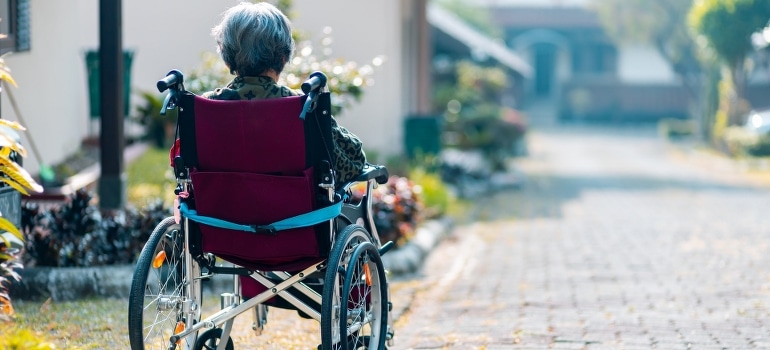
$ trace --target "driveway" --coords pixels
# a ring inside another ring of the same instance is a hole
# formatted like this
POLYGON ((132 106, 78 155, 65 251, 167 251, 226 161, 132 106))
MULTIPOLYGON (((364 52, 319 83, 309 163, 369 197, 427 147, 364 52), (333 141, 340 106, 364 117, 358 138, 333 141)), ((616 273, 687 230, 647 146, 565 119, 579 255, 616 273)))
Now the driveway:
POLYGON ((514 162, 527 179, 521 189, 497 193, 477 200, 474 216, 479 221, 460 226, 431 255, 418 279, 398 283, 413 285, 409 292, 394 293, 405 303, 402 314, 397 312, 395 349, 770 349, 770 257, 768 245, 770 229, 770 186, 723 161, 667 144, 657 137, 654 128, 637 126, 615 127, 550 125, 533 130, 529 136, 529 156, 514 162))

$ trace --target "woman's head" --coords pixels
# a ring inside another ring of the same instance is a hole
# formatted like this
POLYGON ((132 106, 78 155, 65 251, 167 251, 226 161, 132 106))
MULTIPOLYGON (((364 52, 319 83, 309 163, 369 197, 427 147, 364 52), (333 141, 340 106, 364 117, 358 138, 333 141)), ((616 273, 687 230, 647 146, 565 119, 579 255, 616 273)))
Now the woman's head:
POLYGON ((292 36, 291 21, 274 6, 268 3, 248 3, 244 2, 229 9, 224 13, 222 21, 212 29, 212 33, 218 45, 218 51, 232 73, 242 76, 257 76, 272 70, 279 75, 293 54, 295 45, 292 36))

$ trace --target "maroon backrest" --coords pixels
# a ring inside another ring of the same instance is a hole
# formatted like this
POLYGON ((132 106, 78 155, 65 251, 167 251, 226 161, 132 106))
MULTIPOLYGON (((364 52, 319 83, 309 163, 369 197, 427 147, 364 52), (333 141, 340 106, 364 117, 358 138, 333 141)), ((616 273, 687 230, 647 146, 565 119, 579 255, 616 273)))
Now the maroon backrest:
MULTIPOLYGON (((181 155, 190 171, 193 188, 192 205, 200 214, 245 225, 265 225, 311 211, 319 206, 316 202, 318 188, 315 181, 314 160, 308 158, 308 153, 319 153, 307 144, 308 127, 316 132, 320 125, 329 124, 299 119, 305 97, 290 97, 251 101, 216 101, 195 96, 181 106, 180 119, 181 155)), ((328 247, 328 229, 325 238, 317 229, 320 225, 281 231, 274 235, 233 230, 198 224, 200 231, 200 245, 203 252, 210 252, 224 259, 242 266, 261 270, 286 271, 301 269, 321 260, 327 253, 321 247, 328 247)), ((306 118, 316 118, 315 112, 306 118)), ((314 140, 325 137, 309 137, 314 140)))
POLYGON ((300 174, 306 167, 304 124, 299 117, 303 106, 304 97, 297 96, 262 100, 242 101, 221 101, 204 99, 199 97, 195 99, 195 133, 198 146, 198 170, 203 171, 236 171, 252 173, 283 173, 300 174))

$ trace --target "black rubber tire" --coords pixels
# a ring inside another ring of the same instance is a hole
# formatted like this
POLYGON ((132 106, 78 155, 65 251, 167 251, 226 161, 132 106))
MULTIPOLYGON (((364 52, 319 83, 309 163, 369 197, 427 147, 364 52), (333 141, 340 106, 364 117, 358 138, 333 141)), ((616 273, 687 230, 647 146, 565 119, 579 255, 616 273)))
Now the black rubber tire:
MULTIPOLYGON (((223 330, 220 328, 215 328, 207 331, 201 334, 198 338, 192 350, 216 350, 222 336, 223 330)), ((228 342, 225 347, 225 350, 234 350, 234 347, 232 337, 228 337, 228 342)))
MULTIPOLYGON (((183 233, 179 224, 175 223, 174 217, 167 217, 159 223, 153 231, 141 252, 135 268, 129 297, 128 314, 128 324, 129 338, 132 350, 167 350, 169 345, 169 340, 175 329, 177 322, 186 321, 179 302, 183 299, 189 299, 183 287, 184 271, 183 233), (152 268, 153 261, 162 249, 166 252, 166 256, 160 268, 152 268)), ((194 283, 198 288, 193 291, 197 306, 200 311, 201 292, 199 283, 194 283)), ((181 349, 189 348, 188 343, 193 346, 195 336, 180 340, 181 349)), ((198 321, 200 317, 199 310, 196 315, 194 322, 198 321)))
POLYGON ((341 301, 341 294, 348 261, 353 250, 359 244, 372 241, 370 234, 362 227, 358 225, 349 225, 337 233, 335 242, 330 252, 326 268, 324 282, 324 288, 322 292, 321 321, 321 342, 320 349, 325 350, 333 350, 346 348, 347 344, 340 342, 333 344, 335 337, 339 340, 339 312, 341 301))
POLYGON ((353 311, 359 315, 351 317, 352 324, 361 320, 360 316, 366 315, 370 317, 370 321, 362 326, 363 332, 359 331, 348 337, 347 349, 384 349, 387 333, 388 306, 386 277, 382 261, 378 251, 371 242, 358 245, 351 255, 350 262, 347 267, 341 296, 346 300, 347 307, 340 308, 340 334, 347 334, 349 329, 348 318, 348 312, 353 311), (364 265, 368 267, 371 285, 366 281, 364 265))

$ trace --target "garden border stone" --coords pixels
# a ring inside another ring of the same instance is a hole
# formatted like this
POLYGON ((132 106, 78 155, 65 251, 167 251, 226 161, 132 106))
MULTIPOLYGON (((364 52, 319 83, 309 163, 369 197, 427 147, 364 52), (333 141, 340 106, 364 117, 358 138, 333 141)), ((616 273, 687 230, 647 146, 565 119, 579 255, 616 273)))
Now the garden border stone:
POLYGON ((403 246, 389 252, 382 256, 384 267, 393 275, 406 275, 418 271, 426 257, 430 252, 448 233, 452 225, 451 220, 445 217, 444 219, 432 220, 427 221, 417 227, 415 233, 414 237, 403 246))
MULTIPOLYGON (((26 268, 18 271, 22 277, 21 281, 12 283, 9 288, 11 300, 44 300, 50 298, 54 301, 69 301, 95 297, 118 298, 125 299, 129 296, 135 265, 122 265, 120 266, 41 268, 26 268)), ((420 269, 425 258, 429 253, 447 233, 452 223, 447 219, 426 221, 417 228, 414 237, 403 246, 392 250, 383 256, 383 263, 393 276, 405 275, 416 272, 420 269)), ((208 291, 217 293, 231 290, 232 275, 217 275, 210 281, 202 284, 208 291)))

